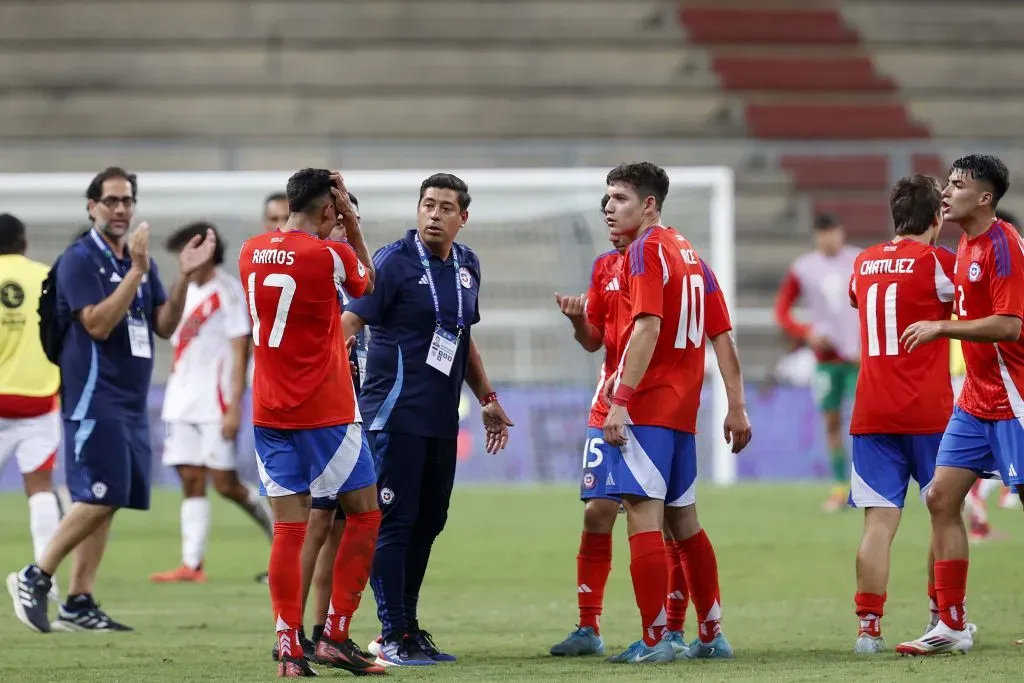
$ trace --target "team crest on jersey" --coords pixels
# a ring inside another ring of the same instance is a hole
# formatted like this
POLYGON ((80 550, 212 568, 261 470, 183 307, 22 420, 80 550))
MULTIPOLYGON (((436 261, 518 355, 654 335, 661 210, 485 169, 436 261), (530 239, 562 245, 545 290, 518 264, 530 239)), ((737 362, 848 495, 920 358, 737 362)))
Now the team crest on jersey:
POLYGON ((381 503, 385 505, 391 504, 394 500, 395 496, 393 491, 387 487, 383 487, 380 492, 381 503))
POLYGON ((463 287, 467 289, 471 288, 472 284, 472 278, 470 273, 468 269, 464 267, 460 267, 460 280, 463 287))
POLYGON ((91 491, 96 499, 100 499, 104 498, 108 490, 107 485, 102 482, 94 482, 91 487, 91 491))
POLYGON ((366 273, 366 270, 362 262, 357 260, 357 272, 360 277, 365 277, 366 273))
POLYGON ((583 474, 582 482, 583 488, 587 490, 591 490, 595 487, 597 482, 596 478, 592 472, 588 471, 583 474))
POLYGON ((975 282, 979 281, 982 275, 982 270, 980 265, 976 260, 970 264, 968 272, 968 278, 970 282, 975 282))

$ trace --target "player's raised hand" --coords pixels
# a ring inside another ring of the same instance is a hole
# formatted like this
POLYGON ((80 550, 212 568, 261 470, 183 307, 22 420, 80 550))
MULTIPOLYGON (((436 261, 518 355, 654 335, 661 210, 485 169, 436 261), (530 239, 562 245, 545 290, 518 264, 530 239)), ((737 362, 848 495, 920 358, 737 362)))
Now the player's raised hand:
POLYGON ((575 296, 563 295, 555 292, 555 300, 563 315, 571 319, 580 319, 585 315, 586 309, 586 300, 584 295, 575 296))
POLYGON ((334 185, 331 191, 335 206, 335 208, 340 220, 348 224, 355 219, 357 212, 352 202, 340 172, 335 172, 330 175, 334 185))
POLYGON ((749 418, 743 406, 729 407, 723 426, 725 440, 732 445, 732 453, 738 453, 744 449, 749 443, 752 437, 752 430, 749 418))
POLYGON ((603 427, 605 442, 611 445, 618 447, 624 446, 626 442, 625 423, 626 412, 624 406, 620 405, 612 405, 605 420, 603 427))
POLYGON ((486 437, 485 449, 488 454, 495 455, 507 445, 508 437, 508 428, 514 426, 498 401, 494 400, 481 408, 481 415, 486 437))
POLYGON ((941 325, 940 321, 921 321, 910 324, 904 331, 900 340, 907 351, 911 351, 920 346, 934 341, 940 337, 941 325))
POLYGON ((208 229, 205 236, 197 235, 192 238, 179 254, 179 264, 182 275, 189 276, 212 261, 217 242, 216 235, 212 229, 208 229))
POLYGON ((128 238, 128 248, 132 263, 132 266, 143 273, 148 273, 150 262, 148 251, 149 237, 149 223, 143 222, 138 227, 128 238))

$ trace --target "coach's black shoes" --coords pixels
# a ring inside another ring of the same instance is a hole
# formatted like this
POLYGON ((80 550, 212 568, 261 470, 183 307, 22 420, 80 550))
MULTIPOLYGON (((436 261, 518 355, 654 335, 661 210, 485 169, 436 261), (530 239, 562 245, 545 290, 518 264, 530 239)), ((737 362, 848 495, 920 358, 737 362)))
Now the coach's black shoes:
POLYGON ((51 589, 51 579, 35 565, 29 565, 18 572, 9 574, 7 578, 7 588, 12 600, 15 614, 20 621, 32 630, 41 633, 47 633, 51 631, 51 627, 48 617, 48 594, 51 589))
POLYGON ((427 656, 434 661, 447 663, 458 661, 454 655, 441 651, 436 645, 431 634, 424 630, 418 628, 410 633, 413 638, 427 656))
POLYGON ((76 632, 129 632, 135 629, 111 619, 87 593, 68 597, 67 604, 60 606, 57 620, 51 624, 53 631, 76 632))
MULTIPOLYGON (((311 659, 314 657, 316 649, 316 642, 307 639, 303 629, 299 629, 299 636, 305 658, 311 659)), ((272 657, 273 661, 279 661, 280 656, 279 653, 280 645, 279 641, 275 641, 275 644, 272 649, 272 657)))
POLYGON ((351 638, 343 642, 338 642, 323 636, 318 642, 314 659, 317 663, 342 669, 356 675, 383 675, 387 673, 383 664, 376 663, 374 657, 360 649, 351 638))

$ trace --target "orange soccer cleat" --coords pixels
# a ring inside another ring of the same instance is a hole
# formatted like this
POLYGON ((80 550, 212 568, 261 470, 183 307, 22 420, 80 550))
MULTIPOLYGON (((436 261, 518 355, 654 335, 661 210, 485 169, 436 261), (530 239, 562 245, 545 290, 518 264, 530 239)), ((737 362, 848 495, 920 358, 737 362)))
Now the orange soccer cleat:
POLYGON ((150 581, 156 583, 205 583, 207 579, 206 575, 201 566, 194 569, 183 565, 175 569, 156 573, 150 575, 150 581))

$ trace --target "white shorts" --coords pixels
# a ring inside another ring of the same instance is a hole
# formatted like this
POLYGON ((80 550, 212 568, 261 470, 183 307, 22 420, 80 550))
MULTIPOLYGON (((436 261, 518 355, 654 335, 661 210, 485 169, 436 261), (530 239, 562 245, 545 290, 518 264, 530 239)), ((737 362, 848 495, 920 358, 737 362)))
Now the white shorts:
POLYGON ((237 469, 235 445, 232 441, 226 440, 221 436, 221 425, 217 423, 200 423, 170 422, 166 425, 166 434, 162 461, 164 466, 191 466, 204 467, 215 470, 230 471, 237 469))
POLYGON ((49 471, 53 469, 62 437, 62 422, 59 410, 42 415, 28 418, 0 418, 0 468, 13 453, 17 461, 20 472, 26 474, 38 471, 49 471))

